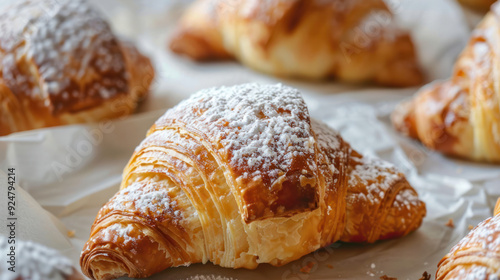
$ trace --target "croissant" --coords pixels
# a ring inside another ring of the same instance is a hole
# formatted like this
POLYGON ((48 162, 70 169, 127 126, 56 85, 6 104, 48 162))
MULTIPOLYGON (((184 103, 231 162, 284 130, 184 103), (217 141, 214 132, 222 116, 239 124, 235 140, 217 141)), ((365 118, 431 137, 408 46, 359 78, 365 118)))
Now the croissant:
POLYGON ((56 251, 34 242, 15 239, 10 239, 0 234, 0 251, 4 254, 2 262, 0 262, 0 279, 5 280, 11 280, 9 279, 20 280, 48 279, 55 280, 83 280, 83 278, 71 264, 70 260, 62 256, 56 251))
POLYGON ((476 227, 456 245, 451 250, 440 262, 436 274, 436 280, 469 279, 481 280, 498 279, 500 276, 500 244, 498 241, 500 238, 500 198, 497 202, 494 213, 494 217, 489 218, 482 222, 476 227))
POLYGON ((370 242, 403 236, 418 228, 426 212, 424 204, 402 174, 391 165, 380 160, 362 156, 350 147, 336 131, 317 121, 311 120, 305 103, 297 90, 280 85, 245 84, 239 86, 215 88, 201 91, 168 111, 150 129, 146 138, 138 147, 124 171, 121 189, 99 212, 92 227, 90 237, 83 250, 80 261, 83 273, 93 279, 113 279, 125 275, 136 278, 146 277, 170 267, 209 262, 225 267, 255 269, 261 262, 277 266, 282 265, 339 240, 350 242, 370 242))
POLYGON ((433 83, 422 88, 412 100, 405 102, 398 106, 392 115, 392 120, 396 129, 413 138, 418 139, 428 147, 448 155, 479 161, 500 162, 500 91, 497 72, 500 61, 500 57, 495 51, 499 45, 500 8, 499 4, 494 4, 491 11, 475 29, 467 46, 456 62, 453 75, 449 80, 433 83))
POLYGON ((13 5, 0 11, 0 136, 19 131, 59 125, 98 121, 124 116, 133 112, 139 100, 145 97, 154 76, 154 71, 151 62, 136 49, 131 43, 120 40, 114 36, 109 26, 93 8, 85 0, 19 0, 13 5))
POLYGON ((400 31, 394 26, 392 14, 383 0, 247 0, 198 0, 190 6, 181 19, 170 43, 170 49, 174 52, 186 55, 195 60, 209 60, 235 58, 253 69, 277 76, 319 79, 334 77, 344 81, 357 83, 370 82, 391 86, 410 86, 422 84, 423 75, 418 64, 413 43, 408 33, 400 31))

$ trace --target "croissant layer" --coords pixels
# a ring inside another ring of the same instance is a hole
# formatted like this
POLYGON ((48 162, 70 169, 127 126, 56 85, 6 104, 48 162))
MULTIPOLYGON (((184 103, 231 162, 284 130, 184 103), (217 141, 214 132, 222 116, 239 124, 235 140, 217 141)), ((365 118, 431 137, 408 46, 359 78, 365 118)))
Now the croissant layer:
POLYGON ((151 127, 146 138, 137 148, 124 172, 121 189, 100 211, 92 227, 90 238, 83 250, 80 262, 84 273, 94 279, 112 279, 119 276, 146 277, 170 267, 209 262, 225 267, 254 269, 261 263, 269 263, 276 266, 285 264, 339 240, 350 242, 369 242, 402 236, 418 228, 425 214, 425 206, 403 175, 391 165, 380 160, 363 156, 351 148, 336 131, 321 122, 311 119, 304 101, 297 90, 280 85, 245 84, 239 86, 215 88, 201 91, 168 111, 151 127))

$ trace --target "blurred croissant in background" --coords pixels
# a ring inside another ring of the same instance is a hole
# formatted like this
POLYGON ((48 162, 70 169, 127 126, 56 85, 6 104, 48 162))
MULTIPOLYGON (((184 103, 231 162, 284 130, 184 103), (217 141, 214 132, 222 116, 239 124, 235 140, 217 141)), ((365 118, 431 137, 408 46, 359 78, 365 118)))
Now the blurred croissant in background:
POLYGON ((336 78, 340 80, 355 83, 372 82, 387 86, 413 86, 423 83, 423 75, 418 64, 414 46, 409 34, 394 27, 393 15, 382 0, 206 0, 199 0, 190 6, 181 19, 177 30, 170 42, 170 49, 176 53, 183 54, 195 60, 237 59, 253 69, 277 76, 315 79, 336 78))
POLYGON ((392 115, 392 120, 396 129, 408 136, 419 140, 428 147, 448 155, 479 161, 500 163, 500 62, 500 55, 498 51, 500 47, 500 5, 497 3, 473 32, 468 44, 456 62, 452 77, 445 81, 434 82, 422 88, 412 100, 400 104, 392 115))
POLYGON ((100 14, 84 0, 20 0, 0 11, 0 136, 25 130, 68 124, 99 121, 128 115, 134 111, 138 102, 146 96, 154 76, 154 70, 149 59, 141 54, 131 43, 118 39, 100 14))

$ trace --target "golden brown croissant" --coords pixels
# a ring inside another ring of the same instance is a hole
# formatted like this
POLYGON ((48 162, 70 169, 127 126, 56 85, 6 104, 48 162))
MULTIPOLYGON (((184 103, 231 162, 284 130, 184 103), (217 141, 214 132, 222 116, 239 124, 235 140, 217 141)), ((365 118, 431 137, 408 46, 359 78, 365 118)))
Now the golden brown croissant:
POLYGON ((380 160, 361 156, 344 141, 336 131, 317 121, 311 120, 305 103, 297 90, 280 85, 248 84, 203 90, 167 112, 150 130, 147 137, 136 150, 124 172, 121 189, 100 211, 92 227, 90 238, 83 250, 80 261, 83 272, 92 279, 111 279, 125 275, 132 277, 147 277, 166 268, 209 261, 225 267, 254 269, 260 263, 269 263, 276 266, 285 264, 339 240, 350 242, 370 242, 403 236, 419 227, 425 214, 425 204, 419 200, 416 192, 394 167, 380 160))
POLYGON ((481 161, 500 162, 500 89, 498 84, 499 78, 497 74, 500 63, 500 57, 496 52, 499 46, 500 6, 495 4, 490 12, 474 31, 467 46, 456 62, 453 75, 450 79, 442 82, 433 83, 425 87, 410 101, 398 106, 392 116, 393 123, 398 130, 409 136, 419 140, 428 147, 449 155, 481 161))
POLYGON ((483 280, 498 279, 500 276, 500 217, 499 213, 500 199, 499 199, 495 208, 494 217, 489 218, 482 222, 457 244, 451 250, 438 264, 438 270, 436 274, 436 280, 453 280, 466 279, 483 280))
POLYGON ((83 280, 83 278, 72 265, 68 259, 62 256, 56 251, 36 243, 29 241, 24 241, 16 239, 10 239, 0 234, 0 250, 4 255, 0 265, 0 279, 5 280, 25 280, 44 279, 59 280, 83 280))
POLYGON ((409 86, 421 84, 424 79, 417 62, 413 44, 409 35, 393 27, 392 14, 382 0, 231 0, 197 0, 184 14, 170 43, 170 47, 174 52, 186 55, 196 60, 206 60, 236 58, 246 65, 257 70, 274 75, 319 79, 334 77, 351 82, 375 82, 382 85, 397 86, 409 86))
POLYGON ((154 75, 154 70, 148 58, 140 54, 132 44, 118 40, 113 34, 109 26, 85 0, 72 1, 66 0, 21 0, 0 12, 0 135, 5 135, 13 132, 51 126, 104 120, 130 114, 135 108, 138 101, 146 95, 154 75))

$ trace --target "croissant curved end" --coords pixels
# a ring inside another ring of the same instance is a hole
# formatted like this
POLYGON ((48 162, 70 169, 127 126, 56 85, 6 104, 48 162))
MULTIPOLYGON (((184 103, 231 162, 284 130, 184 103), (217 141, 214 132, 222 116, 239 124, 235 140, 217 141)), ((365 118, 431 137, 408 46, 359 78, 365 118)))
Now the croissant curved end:
POLYGON ((408 100, 398 105, 395 109, 391 115, 391 120, 395 128, 402 133, 407 136, 413 138, 418 138, 418 135, 415 124, 415 119, 413 107, 413 100, 408 100))
POLYGON ((426 208, 425 203, 418 199, 418 195, 413 188, 408 188, 409 184, 405 179, 398 183, 407 189, 403 189, 400 193, 396 195, 394 200, 388 211, 387 215, 381 224, 384 225, 381 230, 379 240, 391 239, 404 236, 420 227, 426 214, 426 208), (419 215, 415 215, 414 213, 419 213, 419 215))
POLYGON ((85 275, 93 279, 103 279, 101 280, 115 279, 124 276, 129 275, 130 270, 125 263, 118 255, 112 253, 110 254, 100 251, 94 250, 96 251, 92 251, 87 255, 81 259, 81 264, 82 270, 85 275))
POLYGON ((124 276, 139 278, 147 277, 172 265, 166 252, 160 249, 162 244, 158 242, 153 234, 145 234, 144 229, 141 229, 141 225, 133 222, 124 222, 119 215, 111 215, 103 219, 105 227, 95 227, 93 236, 83 249, 80 261, 80 265, 84 274, 92 279, 106 280, 111 279, 115 279, 124 276))

